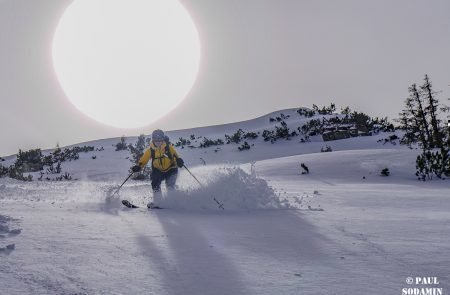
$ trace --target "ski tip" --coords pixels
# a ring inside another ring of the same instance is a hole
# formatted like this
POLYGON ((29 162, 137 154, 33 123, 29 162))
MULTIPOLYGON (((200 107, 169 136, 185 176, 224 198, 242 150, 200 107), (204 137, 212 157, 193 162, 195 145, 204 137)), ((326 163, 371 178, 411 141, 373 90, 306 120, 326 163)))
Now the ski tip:
POLYGON ((122 200, 122 204, 127 207, 130 208, 139 208, 139 207, 131 203, 127 200, 122 200))
POLYGON ((147 208, 150 209, 163 209, 165 208, 156 205, 151 202, 152 203, 147 204, 147 208))

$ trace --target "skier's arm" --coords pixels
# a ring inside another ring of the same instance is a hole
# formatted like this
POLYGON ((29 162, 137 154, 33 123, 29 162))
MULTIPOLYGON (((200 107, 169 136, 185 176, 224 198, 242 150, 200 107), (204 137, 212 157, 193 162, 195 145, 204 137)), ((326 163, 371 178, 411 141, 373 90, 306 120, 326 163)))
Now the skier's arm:
POLYGON ((151 155, 150 148, 148 149, 146 149, 144 153, 140 159, 138 163, 138 165, 142 168, 148 163, 151 158, 151 155))
POLYGON ((173 157, 178 158, 179 158, 179 156, 177 152, 172 144, 170 144, 169 148, 171 153, 173 157))
POLYGON ((183 160, 178 154, 173 146, 174 145, 170 145, 170 149, 171 153, 175 159, 175 161, 178 167, 182 168, 184 166, 184 162, 183 160))

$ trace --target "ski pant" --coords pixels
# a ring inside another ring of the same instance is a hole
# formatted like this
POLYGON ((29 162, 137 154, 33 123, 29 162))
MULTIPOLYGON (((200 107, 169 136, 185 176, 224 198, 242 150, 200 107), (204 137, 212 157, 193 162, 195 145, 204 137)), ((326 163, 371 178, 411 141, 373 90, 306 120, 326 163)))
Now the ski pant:
POLYGON ((170 189, 174 189, 178 173, 178 168, 173 168, 165 172, 152 168, 151 177, 150 175, 152 188, 154 193, 162 191, 161 190, 161 184, 163 180, 165 180, 167 188, 170 189))

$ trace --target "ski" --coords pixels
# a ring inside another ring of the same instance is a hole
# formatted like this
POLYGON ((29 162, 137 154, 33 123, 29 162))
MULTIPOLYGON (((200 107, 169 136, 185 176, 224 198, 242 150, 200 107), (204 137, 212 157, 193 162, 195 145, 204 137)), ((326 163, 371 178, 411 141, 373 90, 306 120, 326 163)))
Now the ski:
POLYGON ((150 209, 165 209, 163 208, 158 206, 153 204, 154 203, 149 203, 148 205, 147 203, 147 208, 150 209))
MULTIPOLYGON (((130 208, 134 209, 135 208, 140 208, 140 207, 132 203, 127 200, 122 200, 122 204, 127 207, 130 208)), ((155 209, 164 209, 164 208, 154 205, 152 206, 147 206, 147 208, 152 210, 155 209)))
POLYGON ((133 204, 127 200, 122 200, 122 204, 127 207, 130 208, 139 208, 139 207, 133 204))

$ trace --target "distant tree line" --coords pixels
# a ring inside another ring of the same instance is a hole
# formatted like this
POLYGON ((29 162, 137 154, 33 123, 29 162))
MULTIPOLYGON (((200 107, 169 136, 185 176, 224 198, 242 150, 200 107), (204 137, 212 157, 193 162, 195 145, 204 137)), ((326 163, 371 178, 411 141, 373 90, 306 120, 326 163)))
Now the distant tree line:
MULTIPOLYGON (((58 147, 50 153, 45 156, 40 149, 33 149, 26 151, 19 150, 14 164, 7 167, 0 165, 0 177, 8 177, 19 180, 26 181, 32 181, 34 177, 30 174, 25 176, 24 173, 36 172, 40 172, 40 176, 37 180, 43 180, 44 174, 60 174, 62 171, 62 162, 69 161, 78 160, 81 152, 85 153, 90 152, 95 150, 94 146, 74 146, 76 147, 62 149, 58 147)), ((46 176, 45 180, 71 180, 72 178, 67 171, 65 174, 52 179, 46 176)), ((97 149, 97 151, 103 151, 103 146, 101 149, 97 149)))

